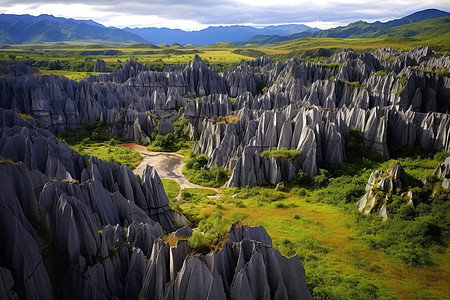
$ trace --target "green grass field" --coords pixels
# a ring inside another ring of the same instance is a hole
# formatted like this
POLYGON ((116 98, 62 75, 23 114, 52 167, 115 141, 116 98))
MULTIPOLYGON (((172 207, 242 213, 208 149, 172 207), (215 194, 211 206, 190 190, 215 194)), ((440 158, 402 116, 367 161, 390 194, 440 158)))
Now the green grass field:
POLYGON ((57 138, 61 141, 65 141, 69 146, 82 155, 96 156, 106 162, 111 161, 120 165, 125 164, 131 169, 135 169, 144 158, 137 152, 127 147, 122 146, 118 140, 114 139, 109 139, 110 129, 108 124, 89 124, 81 125, 75 130, 66 131, 58 133, 57 138))

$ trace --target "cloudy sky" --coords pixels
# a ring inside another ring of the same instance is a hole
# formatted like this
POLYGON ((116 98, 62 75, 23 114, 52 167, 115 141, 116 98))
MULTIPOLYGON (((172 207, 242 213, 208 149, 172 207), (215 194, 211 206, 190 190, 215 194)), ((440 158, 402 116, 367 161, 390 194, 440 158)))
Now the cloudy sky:
POLYGON ((78 19, 91 19, 106 26, 125 27, 161 27, 178 28, 186 30, 197 30, 212 25, 224 25, 241 24, 257 26, 296 23, 300 23, 324 29, 340 25, 345 25, 358 20, 373 21, 378 20, 385 21, 405 16, 416 11, 431 8, 436 8, 450 12, 450 0, 425 0, 421 1, 401 0, 330 0, 315 0, 311 1, 301 0, 193 0, 186 1, 180 0, 87 0, 48 0, 44 1, 34 0, 0 0, 0 13, 37 15, 42 14, 52 14, 56 16, 78 19))

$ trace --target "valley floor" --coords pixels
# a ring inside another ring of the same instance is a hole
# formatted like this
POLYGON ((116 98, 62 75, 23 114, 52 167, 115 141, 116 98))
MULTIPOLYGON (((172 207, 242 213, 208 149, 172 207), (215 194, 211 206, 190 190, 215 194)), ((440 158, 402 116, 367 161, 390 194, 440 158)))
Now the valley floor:
POLYGON ((189 182, 182 172, 184 164, 182 160, 183 156, 179 154, 171 152, 156 152, 147 150, 146 147, 135 143, 126 143, 121 145, 137 151, 143 158, 142 162, 133 170, 134 174, 142 176, 143 173, 147 165, 153 166, 157 171, 160 178, 173 180, 180 185, 181 189, 188 188, 198 188, 209 189, 217 191, 218 189, 206 187, 189 182))

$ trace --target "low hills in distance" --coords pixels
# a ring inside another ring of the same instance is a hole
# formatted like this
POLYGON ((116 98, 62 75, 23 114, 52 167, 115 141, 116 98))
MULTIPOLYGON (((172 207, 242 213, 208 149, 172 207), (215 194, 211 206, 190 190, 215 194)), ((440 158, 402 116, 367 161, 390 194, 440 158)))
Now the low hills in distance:
POLYGON ((449 37, 450 33, 450 13, 435 9, 427 9, 404 17, 386 22, 378 22, 370 23, 363 21, 358 21, 348 25, 325 30, 321 30, 300 24, 294 24, 271 26, 260 28, 239 25, 227 26, 213 26, 197 31, 184 31, 179 29, 159 28, 124 28, 106 27, 92 20, 77 20, 47 15, 32 16, 28 15, 22 15, 0 14, 0 44, 8 45, 21 44, 35 44, 61 42, 78 42, 104 44, 133 44, 140 43, 169 44, 178 43, 182 45, 207 45, 221 42, 237 45, 263 45, 309 37, 314 38, 415 38, 449 37))
POLYGON ((105 27, 93 21, 79 21, 71 19, 62 18, 58 18, 48 15, 41 15, 36 17, 28 15, 12 15, 0 14, 0 44, 34 44, 50 42, 75 41, 88 41, 102 43, 138 43, 147 42, 146 40, 138 36, 120 29, 112 27, 105 27))

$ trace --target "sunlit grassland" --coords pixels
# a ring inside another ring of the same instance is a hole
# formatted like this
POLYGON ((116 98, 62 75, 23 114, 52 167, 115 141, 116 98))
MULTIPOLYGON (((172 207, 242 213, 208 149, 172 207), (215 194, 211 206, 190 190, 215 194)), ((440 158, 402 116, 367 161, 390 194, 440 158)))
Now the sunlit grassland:
POLYGON ((42 75, 51 75, 62 76, 67 78, 71 80, 78 81, 82 80, 89 76, 102 74, 104 73, 94 72, 82 72, 63 70, 51 70, 41 69, 37 75, 39 76, 42 75))
MULTIPOLYGON (((355 50, 370 50, 389 46, 398 49, 411 49, 417 46, 424 45, 429 45, 430 43, 427 39, 405 38, 303 38, 289 41, 276 43, 263 46, 255 47, 259 50, 264 51, 263 49, 271 49, 272 51, 281 50, 294 50, 305 49, 303 50, 321 48, 351 48, 355 50)), ((431 44, 441 45, 445 46, 449 39, 448 35, 443 37, 430 39, 431 44)), ((447 43, 447 48, 449 47, 447 43)))
POLYGON ((120 165, 124 164, 133 170, 139 165, 143 158, 138 152, 131 149, 123 146, 119 144, 113 143, 106 141, 107 142, 94 143, 96 142, 70 145, 70 146, 81 155, 86 155, 95 156, 106 162, 110 161, 116 163, 120 165))
POLYGON ((164 189, 169 199, 173 199, 177 197, 179 195, 180 191, 180 185, 176 182, 174 180, 168 179, 161 179, 163 184, 164 189))

